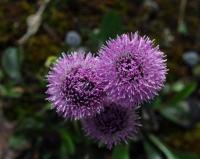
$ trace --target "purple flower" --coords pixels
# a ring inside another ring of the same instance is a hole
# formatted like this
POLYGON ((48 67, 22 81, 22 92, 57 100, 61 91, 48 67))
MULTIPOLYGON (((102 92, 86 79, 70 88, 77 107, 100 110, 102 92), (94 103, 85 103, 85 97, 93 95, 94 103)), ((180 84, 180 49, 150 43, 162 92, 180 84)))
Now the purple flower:
POLYGON ((99 53, 100 54, 99 61, 98 71, 102 79, 106 85, 105 89, 110 100, 112 100, 126 106, 133 106, 138 105, 145 101, 152 99, 163 86, 164 82, 165 82, 167 70, 166 65, 165 55, 160 51, 158 46, 154 47, 153 42, 147 37, 142 37, 137 34, 139 33, 131 34, 124 34, 114 39, 109 40, 100 50, 99 53))
POLYGON ((117 144, 121 142, 126 142, 127 140, 132 138, 136 134, 138 127, 140 124, 138 122, 138 118, 134 109, 122 107, 122 106, 112 102, 105 102, 104 106, 104 110, 99 114, 97 114, 94 116, 90 118, 85 119, 82 121, 83 127, 87 136, 89 136, 94 139, 98 140, 103 143, 110 149, 117 144))
POLYGON ((86 117, 88 117, 100 112, 103 108, 102 102, 104 98, 105 94, 101 83, 98 76, 95 71, 96 59, 90 54, 85 55, 85 54, 80 52, 76 52, 71 55, 67 55, 63 54, 63 56, 58 59, 56 64, 52 68, 47 77, 48 83, 47 93, 49 96, 48 100, 53 103, 53 108, 55 108, 57 112, 67 118, 74 119, 80 119, 86 117))

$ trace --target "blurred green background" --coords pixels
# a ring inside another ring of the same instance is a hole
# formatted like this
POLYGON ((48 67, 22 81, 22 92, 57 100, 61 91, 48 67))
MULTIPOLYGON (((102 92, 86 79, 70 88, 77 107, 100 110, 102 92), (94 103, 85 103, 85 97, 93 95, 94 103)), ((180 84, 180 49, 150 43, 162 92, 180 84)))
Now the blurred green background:
POLYGON ((199 89, 200 73, 200 1, 195 0, 85 0, 0 0, 0 159, 200 159, 200 93, 199 89), (85 137, 81 128, 79 122, 71 122, 65 120, 50 109, 51 105, 45 99, 46 82, 45 77, 50 67, 57 57, 63 52, 68 52, 76 50, 82 50, 89 51, 95 54, 98 49, 109 37, 114 38, 119 33, 139 31, 140 35, 146 35, 150 36, 167 56, 169 70, 165 87, 160 93, 160 95, 150 102, 143 105, 142 109, 138 111, 143 125, 137 137, 127 145, 122 144, 109 151, 103 146, 85 137))

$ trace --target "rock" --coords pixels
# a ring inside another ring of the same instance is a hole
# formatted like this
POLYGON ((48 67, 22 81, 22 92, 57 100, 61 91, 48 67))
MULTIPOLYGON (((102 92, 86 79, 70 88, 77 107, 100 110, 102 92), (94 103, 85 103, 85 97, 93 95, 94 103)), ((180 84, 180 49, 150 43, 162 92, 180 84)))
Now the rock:
POLYGON ((65 39, 65 43, 66 43, 72 47, 76 47, 80 45, 81 41, 81 38, 79 34, 75 31, 69 31, 66 35, 65 39))
POLYGON ((186 63, 190 66, 194 66, 198 64, 199 60, 199 56, 197 52, 195 51, 187 51, 189 52, 185 52, 182 57, 185 62, 186 63))

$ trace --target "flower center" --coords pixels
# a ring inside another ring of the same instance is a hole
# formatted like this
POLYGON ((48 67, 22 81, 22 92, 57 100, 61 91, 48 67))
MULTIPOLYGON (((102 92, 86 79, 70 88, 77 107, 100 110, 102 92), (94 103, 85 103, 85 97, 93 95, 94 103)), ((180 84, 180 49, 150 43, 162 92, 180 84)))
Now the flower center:
POLYGON ((105 134, 109 134, 111 135, 122 130, 126 127, 127 119, 127 112, 124 110, 114 106, 113 107, 107 106, 102 113, 96 115, 95 119, 95 123, 100 131, 105 134))
POLYGON ((101 88, 97 88, 96 83, 91 81, 88 77, 80 74, 76 71, 77 72, 74 72, 65 78, 64 84, 62 88, 62 92, 63 92, 65 98, 73 104, 79 106, 90 106, 91 102, 99 101, 102 94, 103 94, 103 90, 101 88))
POLYGON ((140 78, 141 80, 144 76, 143 67, 142 69, 142 64, 139 63, 134 57, 129 54, 128 54, 124 56, 121 56, 116 62, 116 68, 118 76, 120 79, 121 80, 125 79, 127 81, 132 82, 136 82, 138 83, 140 78))

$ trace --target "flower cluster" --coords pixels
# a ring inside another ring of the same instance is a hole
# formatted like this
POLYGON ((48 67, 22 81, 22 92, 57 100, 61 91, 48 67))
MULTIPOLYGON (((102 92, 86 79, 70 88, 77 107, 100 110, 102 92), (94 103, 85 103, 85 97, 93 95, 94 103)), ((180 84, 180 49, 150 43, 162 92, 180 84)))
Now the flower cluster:
POLYGON ((140 104, 153 98, 163 86, 165 81, 167 71, 164 54, 160 51, 158 46, 154 47, 152 41, 147 37, 141 37, 136 33, 134 34, 124 34, 114 39, 107 41, 105 45, 100 48, 98 57, 94 57, 89 53, 87 54, 83 52, 75 52, 69 55, 63 54, 52 68, 47 76, 48 84, 47 88, 48 100, 52 103, 55 110, 65 118, 68 118, 74 120, 81 119, 85 133, 89 136, 105 144, 110 148, 122 141, 125 141, 132 138, 136 134, 139 124, 136 109, 140 104))

